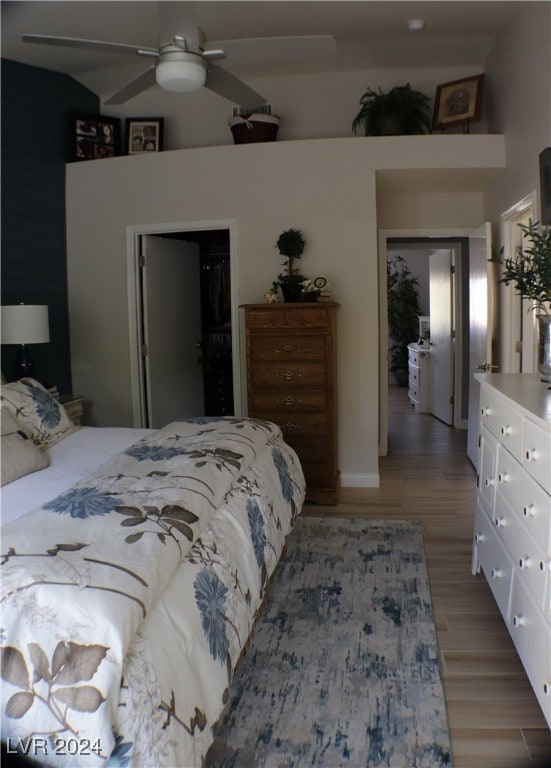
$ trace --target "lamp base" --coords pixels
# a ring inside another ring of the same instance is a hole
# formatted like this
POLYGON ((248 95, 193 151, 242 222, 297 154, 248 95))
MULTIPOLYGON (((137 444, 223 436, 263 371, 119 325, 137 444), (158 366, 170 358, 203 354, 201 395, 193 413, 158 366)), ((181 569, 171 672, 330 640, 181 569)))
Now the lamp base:
POLYGON ((23 344, 19 346, 19 347, 15 363, 15 370, 16 378, 18 379, 32 376, 33 369, 33 365, 27 345, 23 344))

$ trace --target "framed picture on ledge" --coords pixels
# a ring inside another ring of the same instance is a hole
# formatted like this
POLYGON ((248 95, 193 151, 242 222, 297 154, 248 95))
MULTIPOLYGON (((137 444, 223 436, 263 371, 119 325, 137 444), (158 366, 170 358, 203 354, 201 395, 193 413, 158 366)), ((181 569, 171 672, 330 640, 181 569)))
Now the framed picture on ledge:
POLYGON ((128 118, 126 121, 126 151, 128 155, 163 151, 163 132, 164 122, 163 118, 147 118, 128 118))
POLYGON ((432 131, 444 131, 447 127, 463 126, 464 133, 468 133, 470 124, 479 121, 481 111, 484 74, 480 74, 472 77, 461 79, 438 85, 435 100, 432 131))
POLYGON ((69 159, 74 161, 98 159, 120 155, 120 119, 98 115, 87 115, 73 114, 70 119, 70 144, 69 159))

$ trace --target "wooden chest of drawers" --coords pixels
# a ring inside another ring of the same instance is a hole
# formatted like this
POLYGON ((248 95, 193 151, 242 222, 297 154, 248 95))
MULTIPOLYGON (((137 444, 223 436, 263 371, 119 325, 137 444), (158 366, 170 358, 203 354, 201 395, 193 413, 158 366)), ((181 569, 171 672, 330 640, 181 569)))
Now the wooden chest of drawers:
POLYGON ((476 374, 481 384, 480 407, 480 443, 479 471, 473 551, 473 573, 482 569, 489 584, 548 723, 551 727, 551 423, 551 393, 535 374, 476 374))
POLYGON ((248 411, 250 416, 275 422, 281 427, 285 439, 297 452, 303 468, 307 485, 307 501, 325 504, 336 504, 339 486, 339 473, 337 465, 336 374, 336 303, 296 303, 244 305, 245 317, 247 357, 248 411))

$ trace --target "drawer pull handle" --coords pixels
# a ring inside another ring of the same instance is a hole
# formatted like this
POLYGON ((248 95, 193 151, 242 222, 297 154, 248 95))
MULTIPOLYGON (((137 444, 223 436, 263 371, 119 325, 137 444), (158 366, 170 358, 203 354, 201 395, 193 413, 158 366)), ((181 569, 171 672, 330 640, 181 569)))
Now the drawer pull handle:
POLYGON ((284 428, 290 431, 298 430, 304 428, 299 424, 295 424, 294 422, 290 421, 285 424, 282 425, 284 428))
POLYGON ((490 416, 492 413, 492 411, 490 407, 482 407, 481 410, 481 415, 484 416, 490 416))
POLYGON ((538 452, 536 448, 529 450, 526 451, 525 456, 527 461, 537 461, 538 457, 538 452))
POLYGON ((533 561, 528 557, 530 556, 527 556, 523 558, 521 557, 519 561, 519 566, 522 570, 530 568, 533 566, 533 561))
POLYGON ((496 485, 496 482, 494 478, 487 478, 486 477, 485 482, 486 487, 491 487, 496 485))
POLYGON ((515 614, 513 617, 513 625, 516 627, 521 627, 526 625, 526 619, 525 617, 521 615, 515 614))
POLYGON ((501 427, 501 435, 505 437, 506 436, 510 436, 512 432, 511 427, 508 425, 506 425, 501 427))
POLYGON ((276 402, 277 405, 285 405, 290 407, 301 404, 302 400, 294 398, 290 396, 285 396, 287 397, 277 399, 276 402))
POLYGON ((502 578, 503 574, 503 571, 499 568, 493 568, 491 571, 491 575, 492 579, 495 579, 502 578))
POLYGON ((283 347, 276 347, 276 352, 281 353, 287 354, 291 354, 293 352, 298 352, 299 354, 303 350, 299 347, 294 347, 287 344, 283 347))
POLYGON ((297 379, 302 377, 302 374, 298 372, 289 370, 284 373, 278 373, 276 377, 288 380, 292 380, 297 379))
POLYGON ((499 473, 498 477, 499 483, 508 483, 509 481, 509 476, 507 472, 501 472, 503 473, 499 473))
POLYGON ((486 536, 483 534, 481 534, 477 533, 476 535, 475 533, 474 539, 476 543, 480 543, 486 540, 486 536))
POLYGON ((540 572, 544 573, 547 571, 551 573, 551 559, 548 559, 547 562, 543 560, 540 560, 539 564, 539 568, 540 572))
POLYGON ((504 517, 497 517, 495 520, 495 526, 498 528, 507 526, 506 525, 506 521, 504 517))
POLYGON ((531 505, 525 505, 523 508, 523 516, 526 518, 530 517, 534 517, 536 515, 537 511, 534 505, 530 504, 531 505))

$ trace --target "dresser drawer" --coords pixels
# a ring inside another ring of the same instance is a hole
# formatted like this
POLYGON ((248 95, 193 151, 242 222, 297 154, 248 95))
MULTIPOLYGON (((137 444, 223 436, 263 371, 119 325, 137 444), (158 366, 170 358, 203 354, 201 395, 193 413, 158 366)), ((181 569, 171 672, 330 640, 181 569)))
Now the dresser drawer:
POLYGON ((498 498, 503 498, 511 507, 526 529, 541 548, 544 553, 551 556, 551 501, 543 489, 508 452, 500 448, 497 463, 497 484, 498 498))
POLYGON ((282 363, 258 363, 251 372, 253 392, 260 388, 278 390, 282 389, 289 390, 289 386, 293 389, 304 387, 324 388, 326 380, 325 365, 314 363, 305 364, 299 363, 286 365, 282 363))
POLYGON ((409 388, 417 387, 419 383, 420 379, 420 371, 418 367, 410 365, 409 368, 409 388))
MULTIPOLYGON (((315 390, 309 389, 306 391, 290 388, 284 392, 277 390, 278 391, 257 390, 252 395, 252 411, 256 413, 258 412, 279 411, 285 412, 306 411, 324 411, 327 407, 327 394, 325 390, 315 390)), ((280 414, 279 419, 283 418, 280 414)))
POLYGON ((329 329, 332 323, 330 310, 326 307, 315 304, 311 307, 286 307, 282 305, 276 308, 247 308, 247 326, 250 330, 269 329, 329 329))
POLYGON ((327 346, 326 339, 322 336, 295 335, 289 336, 272 334, 268 336, 258 335, 250 339, 250 353, 252 360, 279 362, 280 361, 314 361, 327 359, 327 346))
POLYGON ((298 435, 319 436, 328 434, 328 415, 324 412, 298 412, 294 413, 264 412, 260 411, 253 414, 255 418, 273 422, 279 425, 286 440, 293 444, 292 437, 298 435))
POLYGON ((479 491, 479 496, 489 516, 493 518, 494 506, 495 487, 497 482, 497 471, 496 467, 498 444, 495 437, 486 429, 482 428, 480 432, 479 473, 478 479, 479 491))
POLYGON ((417 366, 419 366, 420 357, 420 353, 418 351, 408 348, 408 360, 410 364, 417 366))
POLYGON ((528 473, 549 493, 551 486, 551 438, 550 433, 545 431, 540 427, 527 419, 524 419, 524 425, 522 447, 522 462, 528 473))
POLYGON ((482 387, 480 397, 481 419, 482 425, 495 435, 499 440, 516 458, 521 458, 522 447, 523 418, 520 412, 516 411, 508 402, 496 395, 486 387, 482 387))
POLYGON ((508 612, 513 570, 513 563, 496 531, 493 527, 492 523, 481 508, 477 508, 475 523, 475 536, 477 540, 478 560, 483 570, 498 606, 504 618, 508 618, 508 612))
POLYGON ((535 604, 522 581, 515 578, 513 585, 509 626, 510 633, 548 723, 551 728, 551 628, 542 615, 535 604))

